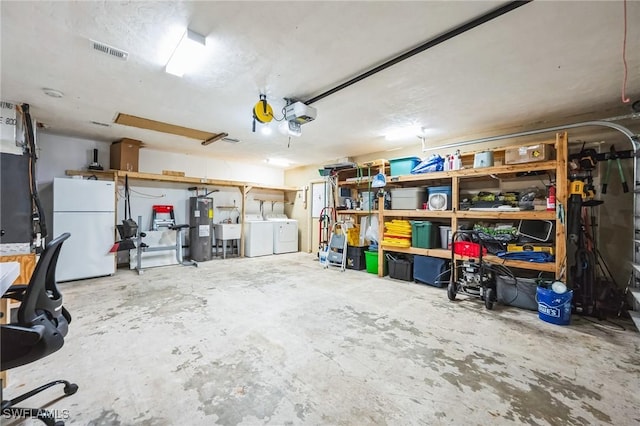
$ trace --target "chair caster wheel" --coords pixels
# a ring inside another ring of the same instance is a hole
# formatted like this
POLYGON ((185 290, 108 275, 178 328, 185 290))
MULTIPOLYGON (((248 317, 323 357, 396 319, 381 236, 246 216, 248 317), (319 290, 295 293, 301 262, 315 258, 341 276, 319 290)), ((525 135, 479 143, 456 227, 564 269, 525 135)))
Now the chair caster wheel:
POLYGON ((72 395, 76 393, 78 389, 78 385, 73 383, 69 383, 71 384, 65 386, 63 390, 66 396, 72 395))

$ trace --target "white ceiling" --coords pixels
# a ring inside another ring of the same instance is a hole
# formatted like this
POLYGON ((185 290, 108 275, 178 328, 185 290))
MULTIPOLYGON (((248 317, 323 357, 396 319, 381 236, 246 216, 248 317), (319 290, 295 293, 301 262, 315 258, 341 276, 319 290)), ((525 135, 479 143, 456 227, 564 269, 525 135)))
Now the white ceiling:
MULTIPOLYGON (((576 114, 597 117, 631 113, 630 105, 621 103, 622 80, 623 2, 535 1, 372 76, 313 104, 318 111, 318 119, 302 126, 302 137, 290 139, 276 132, 268 137, 251 131, 251 109, 263 92, 278 113, 286 97, 307 100, 421 43, 505 3, 493 1, 439 2, 136 2, 51 2, 1 1, 1 99, 29 103, 34 117, 49 126, 49 132, 106 141, 127 137, 143 140, 147 146, 158 149, 259 162, 270 156, 290 159, 295 165, 316 164, 350 156, 414 145, 420 154, 417 138, 389 143, 383 136, 391 128, 416 124, 430 129, 430 143, 442 143, 482 133, 489 134, 509 128, 536 128, 575 121, 576 114), (210 132, 226 132, 242 141, 236 145, 218 141, 204 148, 197 140, 113 124, 107 129, 90 122, 112 123, 119 112, 210 132), (164 73, 164 66, 186 26, 207 36, 207 52, 200 70, 180 78, 164 73), (130 52, 126 62, 90 50, 90 38, 130 52), (41 89, 52 88, 64 92, 63 99, 48 98, 41 89)), ((626 91, 634 102, 640 95, 640 1, 627 3, 628 26, 627 43, 628 78, 626 91)))

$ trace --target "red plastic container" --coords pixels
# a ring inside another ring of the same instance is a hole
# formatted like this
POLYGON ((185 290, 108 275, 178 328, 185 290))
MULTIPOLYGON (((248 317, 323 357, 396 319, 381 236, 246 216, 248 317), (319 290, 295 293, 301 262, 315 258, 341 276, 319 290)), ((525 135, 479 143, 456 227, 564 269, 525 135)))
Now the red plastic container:
MULTIPOLYGON (((480 257, 480 244, 466 241, 454 241, 454 253, 459 255, 471 257, 480 257)), ((487 250, 484 246, 482 249, 482 254, 483 256, 487 254, 487 250)))

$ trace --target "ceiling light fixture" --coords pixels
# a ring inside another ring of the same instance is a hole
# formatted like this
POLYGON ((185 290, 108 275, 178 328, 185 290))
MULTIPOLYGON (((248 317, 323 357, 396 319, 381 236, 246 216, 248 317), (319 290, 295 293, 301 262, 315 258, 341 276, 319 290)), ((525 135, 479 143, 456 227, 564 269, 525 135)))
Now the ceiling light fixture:
POLYGON ((261 133, 266 136, 268 136, 272 134, 272 129, 268 124, 264 124, 261 128, 261 133))
POLYGON ((42 89, 45 95, 55 98, 61 98, 65 95, 60 91, 55 89, 45 88, 43 89, 42 89))
POLYGON ((426 132, 425 128, 418 126, 408 126, 389 130, 385 135, 385 139, 389 141, 406 140, 415 137, 424 137, 426 132))
POLYGON ((281 167, 289 167, 291 164, 288 160, 279 158, 267 158, 266 161, 268 164, 281 167))
POLYGON ((187 28, 165 68, 165 72, 181 77, 188 71, 192 70, 202 57, 206 46, 206 37, 191 30, 187 28))

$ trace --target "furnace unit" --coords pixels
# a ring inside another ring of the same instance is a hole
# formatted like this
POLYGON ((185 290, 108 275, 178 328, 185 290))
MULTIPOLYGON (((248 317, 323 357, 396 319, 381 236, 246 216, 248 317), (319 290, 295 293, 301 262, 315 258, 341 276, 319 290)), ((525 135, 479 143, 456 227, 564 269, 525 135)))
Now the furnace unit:
POLYGON ((213 212, 213 198, 200 197, 190 197, 190 203, 189 238, 190 244, 189 248, 190 258, 195 261, 206 261, 212 259, 213 225, 212 226, 213 212))

